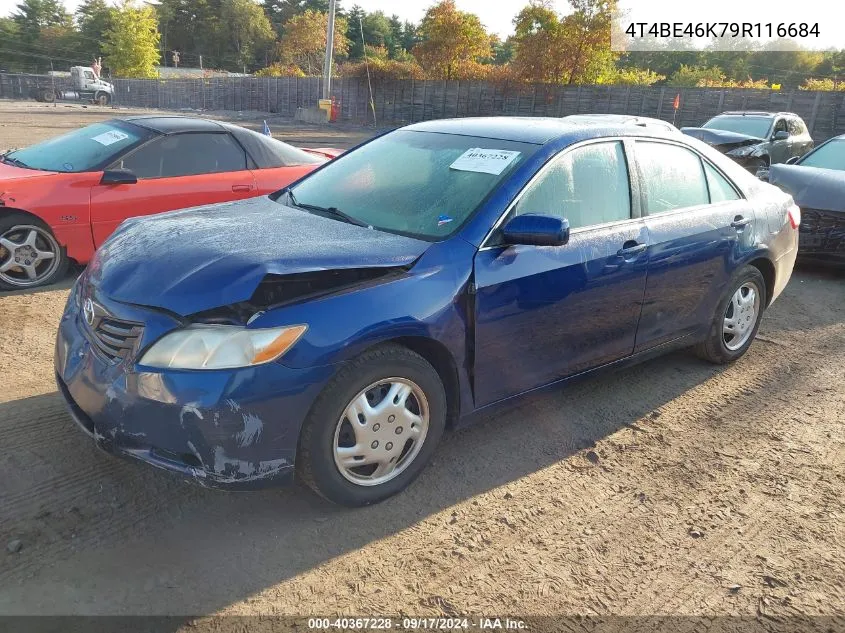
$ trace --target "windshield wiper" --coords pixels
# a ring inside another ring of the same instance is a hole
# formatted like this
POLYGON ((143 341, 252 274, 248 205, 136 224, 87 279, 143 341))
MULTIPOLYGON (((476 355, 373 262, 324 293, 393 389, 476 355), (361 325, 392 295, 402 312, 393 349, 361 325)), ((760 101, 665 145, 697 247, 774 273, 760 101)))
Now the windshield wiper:
POLYGON ((15 166, 23 168, 32 168, 22 161, 18 159, 12 157, 7 154, 3 154, 0 158, 5 163, 15 166))
POLYGON ((372 226, 342 211, 334 206, 328 207, 298 202, 295 197, 291 189, 287 189, 286 192, 291 203, 296 207, 315 212, 328 214, 336 218, 351 224, 366 228, 372 228, 372 226))

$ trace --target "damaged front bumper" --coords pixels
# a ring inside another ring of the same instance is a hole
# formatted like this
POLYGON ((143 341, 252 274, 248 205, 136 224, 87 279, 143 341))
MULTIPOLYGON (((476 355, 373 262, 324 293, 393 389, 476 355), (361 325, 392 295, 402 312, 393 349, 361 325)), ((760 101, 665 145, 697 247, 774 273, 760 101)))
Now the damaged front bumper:
MULTIPOLYGON (((300 428, 313 402, 334 371, 332 366, 293 370, 277 362, 248 368, 225 370, 159 370, 136 365, 131 355, 124 359, 109 359, 96 344, 72 293, 58 331, 54 361, 57 384, 75 420, 104 451, 123 457, 133 458, 186 477, 204 486, 231 489, 252 489, 285 483, 292 478, 300 428)), ((130 322, 151 324, 148 329, 161 329, 162 315, 140 308, 96 298, 109 314, 130 322)), ((160 336, 160 331, 142 335, 149 338, 160 336)))
POLYGON ((845 266, 845 212, 835 212, 816 209, 802 208, 802 217, 799 229, 799 256, 802 260, 841 266, 845 266))

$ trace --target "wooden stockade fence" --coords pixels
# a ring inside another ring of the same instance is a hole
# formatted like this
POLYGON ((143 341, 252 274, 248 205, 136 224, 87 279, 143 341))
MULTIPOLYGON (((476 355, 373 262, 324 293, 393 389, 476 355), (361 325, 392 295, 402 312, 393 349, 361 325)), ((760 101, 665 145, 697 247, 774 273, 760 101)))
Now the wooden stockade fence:
MULTIPOLYGON (((680 108, 675 122, 679 126, 697 126, 721 111, 747 109, 796 112, 804 119, 817 142, 845 132, 845 92, 826 92, 704 88, 533 85, 476 81, 383 80, 372 83, 375 118, 378 125, 399 125, 423 120, 472 116, 564 116, 569 114, 610 113, 641 115, 672 121, 674 96, 680 93, 680 108)), ((175 110, 259 111, 292 117, 298 107, 314 107, 320 95, 321 81, 319 77, 297 78, 238 77, 199 79, 118 79, 113 81, 116 89, 114 105, 175 110)), ((340 102, 339 120, 357 123, 374 123, 367 79, 341 78, 332 81, 332 96, 340 102)), ((28 98, 29 88, 35 83, 49 85, 53 77, 0 73, 0 98, 28 98)), ((69 87, 65 78, 55 78, 57 89, 69 87)))

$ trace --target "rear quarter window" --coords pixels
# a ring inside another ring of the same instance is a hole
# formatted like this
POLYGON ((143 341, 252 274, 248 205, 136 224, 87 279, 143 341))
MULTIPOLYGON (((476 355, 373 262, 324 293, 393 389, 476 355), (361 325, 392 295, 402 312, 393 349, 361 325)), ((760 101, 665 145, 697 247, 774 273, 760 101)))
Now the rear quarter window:
POLYGON ((244 147, 249 155, 255 163, 254 168, 263 169, 302 165, 320 164, 326 162, 325 158, 311 154, 293 146, 268 136, 232 125, 229 129, 235 137, 244 147))

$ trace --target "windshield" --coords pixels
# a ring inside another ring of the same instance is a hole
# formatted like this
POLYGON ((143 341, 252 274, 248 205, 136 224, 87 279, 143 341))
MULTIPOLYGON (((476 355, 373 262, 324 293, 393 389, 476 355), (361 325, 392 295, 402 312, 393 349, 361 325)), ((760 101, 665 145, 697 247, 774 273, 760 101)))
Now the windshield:
MULTIPOLYGON (((386 135, 336 159, 292 188, 295 204, 307 208, 340 211, 351 221, 383 230, 433 240, 442 239, 457 231, 474 212, 480 204, 513 169, 538 149, 538 145, 470 136, 401 130, 386 135)), ((292 202, 283 196, 280 202, 292 202)))
POLYGON ((706 122, 703 126, 704 128, 721 130, 739 133, 758 138, 767 138, 772 123, 772 119, 768 117, 746 116, 717 116, 706 122))
POLYGON ((8 153, 5 158, 17 166, 40 170, 64 172, 81 172, 97 170, 112 162, 121 154, 145 141, 155 134, 146 129, 116 121, 109 121, 91 125, 35 145, 8 153))
POLYGON ((845 139, 834 139, 822 145, 802 158, 798 163, 800 166, 813 167, 845 171, 845 139))

